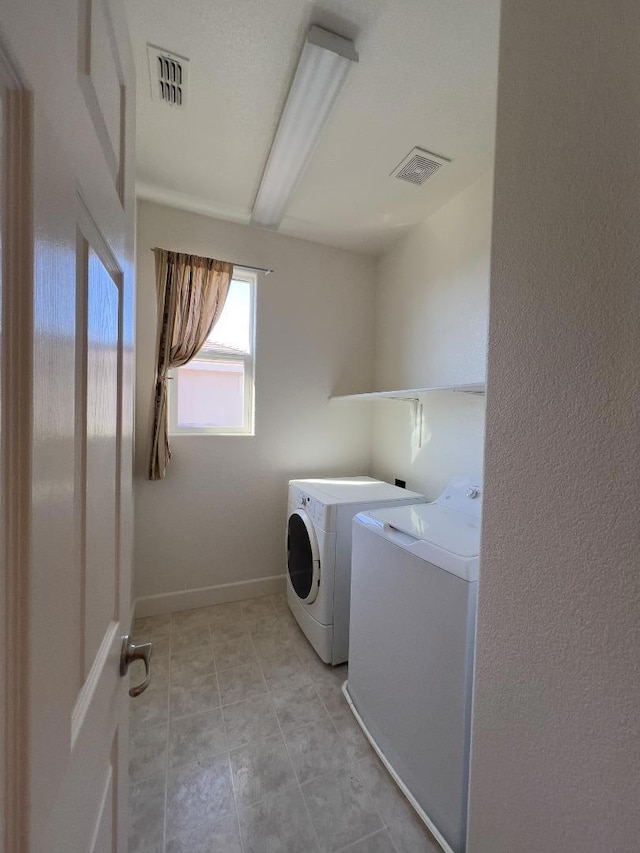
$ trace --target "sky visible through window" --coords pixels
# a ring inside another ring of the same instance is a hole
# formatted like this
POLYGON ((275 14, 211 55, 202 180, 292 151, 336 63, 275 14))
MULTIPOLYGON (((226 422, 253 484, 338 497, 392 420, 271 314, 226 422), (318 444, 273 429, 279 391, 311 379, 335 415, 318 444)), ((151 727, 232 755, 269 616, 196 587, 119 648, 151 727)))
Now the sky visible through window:
POLYGON ((251 285, 247 282, 233 280, 230 286, 226 301, 220 318, 208 336, 208 342, 233 348, 245 352, 250 352, 250 345, 251 285))

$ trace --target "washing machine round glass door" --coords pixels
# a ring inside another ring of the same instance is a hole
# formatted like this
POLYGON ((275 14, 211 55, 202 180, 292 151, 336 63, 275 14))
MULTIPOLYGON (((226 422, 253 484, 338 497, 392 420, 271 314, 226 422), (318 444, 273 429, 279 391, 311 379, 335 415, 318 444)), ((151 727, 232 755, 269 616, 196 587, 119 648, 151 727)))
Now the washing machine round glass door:
POLYGON ((320 566, 320 557, 316 534, 311 520, 305 510, 299 509, 289 514, 287 529, 287 564, 288 574, 295 593, 305 604, 311 604, 317 597, 319 588, 320 566))

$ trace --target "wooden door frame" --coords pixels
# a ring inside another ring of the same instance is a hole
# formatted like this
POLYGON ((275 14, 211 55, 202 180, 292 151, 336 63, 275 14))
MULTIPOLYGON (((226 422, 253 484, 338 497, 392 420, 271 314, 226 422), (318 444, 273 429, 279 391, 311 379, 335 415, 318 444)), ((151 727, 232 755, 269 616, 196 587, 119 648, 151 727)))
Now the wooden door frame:
POLYGON ((11 59, 0 31, 0 99, 2 107, 2 173, 3 198, 0 219, 2 230, 2 313, 0 459, 2 499, 0 574, 2 649, 0 660, 0 768, 0 793, 4 832, 0 845, 1 853, 17 853, 28 849, 28 810, 29 766, 28 721, 29 717, 28 672, 31 650, 29 646, 29 598, 31 469, 33 297, 32 180, 32 95, 11 59))

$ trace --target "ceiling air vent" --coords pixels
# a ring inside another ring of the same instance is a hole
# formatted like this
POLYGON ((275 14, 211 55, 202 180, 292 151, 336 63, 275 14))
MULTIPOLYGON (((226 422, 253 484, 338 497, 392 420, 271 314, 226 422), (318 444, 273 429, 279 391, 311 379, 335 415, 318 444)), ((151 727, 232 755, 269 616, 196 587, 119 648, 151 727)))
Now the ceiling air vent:
POLYGON ((426 181, 442 167, 452 161, 434 154, 417 147, 412 150, 392 172, 392 176, 419 186, 423 185, 426 181))
POLYGON ((158 47, 148 44, 148 55, 152 98, 166 103, 172 106, 180 108, 185 106, 187 93, 188 71, 189 60, 158 47))

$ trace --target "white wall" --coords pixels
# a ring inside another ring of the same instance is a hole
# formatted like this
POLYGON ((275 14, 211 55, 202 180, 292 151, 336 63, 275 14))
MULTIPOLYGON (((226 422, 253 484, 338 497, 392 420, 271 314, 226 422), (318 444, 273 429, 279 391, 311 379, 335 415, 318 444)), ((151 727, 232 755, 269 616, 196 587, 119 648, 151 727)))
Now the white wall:
MULTIPOLYGON (((372 380, 374 263, 369 257, 149 203, 140 203, 138 213, 136 541, 135 558, 136 595, 145 597, 283 574, 287 481, 293 477, 368 474, 370 466, 370 419, 366 409, 327 404, 329 395, 368 388, 372 380), (156 309, 152 247, 156 246, 275 269, 274 273, 257 281, 256 436, 174 436, 171 441, 173 456, 165 481, 150 482, 145 479, 150 428, 149 417, 154 376, 156 309)), ((146 610, 207 603, 204 597, 180 596, 145 604, 146 610)), ((247 596, 267 588, 258 586, 235 592, 247 596)))
MULTIPOLYGON (((375 388, 385 390, 485 381, 491 217, 493 175, 489 172, 397 242, 379 261, 377 271, 375 388)), ((425 398, 422 447, 410 404, 386 400, 375 403, 372 467, 375 475, 392 481, 396 477, 407 480, 407 486, 435 499, 455 473, 482 478, 484 399, 460 394, 438 394, 425 398)))
POLYGON ((471 765, 469 853, 596 853, 638 850, 640 834, 640 469, 638 403, 640 396, 640 156, 640 50, 640 4, 628 0, 567 2, 503 0, 491 285, 485 486, 471 765))

